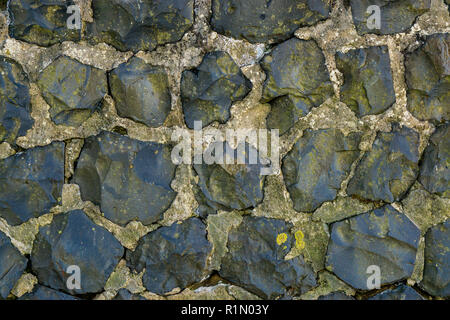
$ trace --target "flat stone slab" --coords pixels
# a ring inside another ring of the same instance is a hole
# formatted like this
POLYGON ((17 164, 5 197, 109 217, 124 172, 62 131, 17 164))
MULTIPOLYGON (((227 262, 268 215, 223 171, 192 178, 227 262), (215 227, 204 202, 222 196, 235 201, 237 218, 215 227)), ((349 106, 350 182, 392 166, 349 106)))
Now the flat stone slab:
POLYGON ((220 123, 224 123, 230 119, 230 109, 233 103, 239 101, 243 100, 252 89, 252 84, 249 79, 245 77, 241 70, 228 53, 221 51, 215 51, 205 55, 202 62, 196 69, 183 71, 181 82, 181 98, 185 120, 188 127, 194 129, 194 121, 201 121, 204 128, 216 120, 220 123))
POLYGON ((373 144, 372 149, 365 154, 356 168, 355 174, 348 184, 347 194, 372 201, 384 201, 390 203, 401 200, 417 178, 419 171, 419 153, 418 149, 419 143, 419 136, 417 132, 407 127, 401 127, 397 124, 393 124, 392 132, 379 132, 373 144))
POLYGON ((229 37, 233 37, 239 39, 244 39, 252 43, 265 42, 272 40, 278 42, 283 41, 293 36, 295 30, 301 27, 314 25, 319 21, 328 18, 331 8, 330 2, 326 0, 316 0, 312 1, 306 0, 249 0, 245 1, 229 0, 212 0, 212 13, 211 24, 213 29, 219 33, 229 37))
POLYGON ((283 159, 282 170, 285 183, 294 205, 294 209, 301 212, 312 212, 316 209, 323 203, 327 201, 331 201, 335 199, 342 183, 349 173, 352 164, 358 157, 360 153, 358 147, 361 135, 355 133, 345 136, 339 129, 327 129, 314 131, 307 129, 291 150, 283 159))
POLYGON ((31 117, 31 101, 29 91, 29 82, 27 74, 23 70, 22 66, 13 60, 6 57, 0 56, 0 143, 7 142, 11 144, 15 143, 16 138, 26 135, 27 131, 32 128, 34 121, 31 117))
POLYGON ((35 239, 31 255, 32 269, 41 284, 56 290, 60 290, 70 294, 76 294, 97 293, 102 291, 109 277, 124 254, 124 248, 114 236, 104 228, 95 224, 80 209, 56 215, 51 224, 41 227, 35 239), (77 266, 80 272, 80 288, 69 288, 67 284, 73 284, 70 277, 76 274, 68 267, 77 266))
POLYGON ((14 226, 22 224, 32 218, 36 218, 44 214, 48 213, 51 208, 61 203, 62 191, 64 180, 64 143, 60 142, 55 142, 50 145, 43 147, 38 147, 19 153, 0 161, 0 203, 2 204, 0 208, 0 217, 5 219, 10 225, 14 226))
POLYGON ((171 183, 175 176, 176 167, 171 161, 171 151, 168 145, 152 142, 143 142, 126 137, 119 134, 108 132, 103 132, 98 135, 87 138, 84 145, 77 163, 72 181, 80 186, 82 200, 90 201, 99 206, 105 217, 115 223, 123 226, 132 221, 139 221, 146 225, 156 222, 162 218, 165 211, 169 208, 176 196, 176 192, 171 187, 171 183))
POLYGON ((370 115, 379 114, 390 108, 396 101, 389 55, 388 46, 378 46, 373 47, 351 50, 346 53, 338 52, 336 55, 336 65, 339 71, 343 73, 344 83, 341 89, 341 100, 359 117, 370 115))
POLYGON ((406 54, 405 59, 405 73, 407 88, 407 96, 408 100, 407 107, 410 112, 417 118, 421 120, 428 120, 437 123, 450 120, 450 63, 449 59, 450 35, 448 34, 435 34, 427 37, 424 44, 412 53, 406 54))
POLYGON ((406 285, 402 284, 394 288, 386 290, 374 296, 369 298, 368 300, 425 300, 425 298, 423 297, 416 291, 412 288, 406 285))
POLYGON ((380 270, 380 285, 390 284, 410 277, 413 271, 420 237, 420 230, 403 214, 397 211, 391 205, 386 205, 378 209, 338 222, 331 224, 331 235, 327 253, 327 266, 341 279, 356 289, 363 290, 368 290, 368 281, 373 272, 367 269, 371 266, 378 266, 380 270))
POLYGON ((108 74, 111 93, 119 116, 129 118, 135 121, 143 123, 151 127, 158 127, 162 125, 167 117, 171 110, 171 95, 168 81, 168 77, 163 67, 146 64, 141 58, 133 57, 127 62, 121 65, 108 74))
POLYGON ((292 225, 282 220, 259 217, 244 216, 242 223, 236 228, 232 228, 228 236, 227 247, 228 251, 222 260, 220 276, 229 281, 265 299, 273 299, 302 294, 316 285, 316 278, 312 267, 301 255, 289 260, 284 259, 293 247, 302 245, 291 232, 292 225))
POLYGON ((149 51, 154 49, 159 45, 179 41, 188 30, 192 27, 194 20, 194 0, 166 0, 162 1, 144 0, 95 0, 92 4, 94 22, 87 25, 87 37, 94 43, 106 43, 121 51, 149 51))
POLYGON ((153 293, 160 294, 168 293, 175 288, 183 289, 205 278, 209 272, 207 265, 207 261, 212 249, 212 245, 207 239, 206 227, 200 219, 196 218, 191 218, 180 223, 175 223, 169 227, 162 227, 152 232, 141 238, 135 251, 127 250, 126 258, 128 267, 140 273, 145 267, 146 270, 143 276, 143 283, 147 290, 153 293))
POLYGON ((57 300, 80 300, 79 298, 72 296, 56 290, 40 285, 36 285, 31 293, 26 294, 19 298, 19 300, 44 300, 48 301, 57 300))

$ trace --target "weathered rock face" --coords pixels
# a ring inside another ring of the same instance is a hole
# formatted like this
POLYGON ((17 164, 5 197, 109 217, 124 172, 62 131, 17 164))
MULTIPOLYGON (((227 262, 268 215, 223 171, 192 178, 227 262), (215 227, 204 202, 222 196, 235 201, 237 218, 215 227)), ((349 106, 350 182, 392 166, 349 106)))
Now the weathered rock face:
POLYGON ((33 292, 26 294, 20 298, 18 299, 21 300, 79 300, 78 298, 64 293, 56 290, 51 289, 47 287, 40 285, 36 285, 36 286, 33 291, 33 292))
POLYGON ((329 1, 325 0, 277 0, 273 1, 261 0, 250 0, 246 1, 230 0, 212 0, 212 13, 211 24, 214 30, 222 34, 239 39, 245 39, 251 43, 264 42, 271 40, 279 42, 290 38, 299 27, 312 25, 328 17, 331 7, 329 1))
POLYGON ((11 225, 18 225, 27 221, 32 218, 35 218, 47 213, 54 206, 60 204, 62 193, 62 189, 64 182, 64 143, 56 142, 48 146, 30 149, 22 153, 19 153, 0 161, 0 217, 5 219, 11 225))
POLYGON ((109 74, 109 82, 111 90, 111 94, 115 101, 115 105, 118 113, 121 117, 126 117, 145 124, 151 127, 158 127, 162 125, 167 117, 171 109, 171 97, 167 75, 163 67, 147 65, 141 58, 134 57, 129 61, 121 65, 109 74))
POLYGON ((34 242, 31 258, 33 272, 36 274, 40 283, 53 289, 60 290, 73 294, 97 293, 101 291, 105 285, 107 280, 124 253, 124 249, 116 238, 104 228, 94 224, 80 209, 55 216, 52 223, 41 228, 34 242), (69 278, 75 271, 70 269, 71 266, 78 266, 81 280, 80 289, 68 288, 67 283, 73 284, 69 278))
POLYGON ((334 94, 333 88, 325 62, 325 57, 315 41, 312 40, 306 41, 293 38, 276 46, 274 50, 262 60, 261 65, 266 74, 266 80, 264 84, 262 102, 272 104, 272 110, 268 118, 268 127, 272 129, 280 129, 281 134, 285 132, 301 117, 307 115, 312 108, 321 105, 323 102, 334 94))
POLYGON ((405 62, 405 74, 407 86, 408 108, 411 113, 417 118, 421 120, 430 120, 436 122, 450 121, 450 63, 449 58, 450 34, 436 34, 426 38, 425 44, 414 52, 406 55, 405 62))
POLYGON ((29 92, 29 81, 27 76, 22 67, 16 62, 6 57, 0 56, 0 143, 7 142, 13 144, 17 137, 26 135, 27 130, 31 129, 34 121, 31 117, 31 104, 29 92))
POLYGON ((412 288, 406 285, 402 284, 394 288, 386 290, 368 299, 369 300, 425 300, 425 298, 423 297, 416 291, 412 288))
POLYGON ((156 46, 171 42, 179 41, 186 32, 192 27, 194 19, 194 0, 166 0, 162 1, 144 0, 94 0, 92 4, 94 22, 87 25, 87 35, 92 41, 97 43, 104 42, 113 46, 121 51, 132 51, 136 52, 142 50, 146 51, 153 50, 156 46))
POLYGON ((10 0, 8 8, 11 21, 9 28, 9 35, 13 38, 42 46, 50 46, 65 41, 76 41, 80 40, 81 29, 68 29, 68 21, 71 14, 67 12, 69 6, 74 5, 74 1, 58 0, 42 0, 38 1, 32 0, 10 0))
POLYGON ((343 73, 344 79, 344 83, 341 89, 341 100, 353 111, 360 117, 367 115, 379 114, 391 107, 396 101, 390 64, 389 52, 387 46, 380 46, 351 50, 346 53, 338 52, 336 55, 336 64, 338 69, 343 73))
POLYGON ((45 100, 50 106, 50 116, 55 123, 72 126, 77 126, 89 118, 95 110, 100 107, 104 96, 108 91, 106 74, 101 70, 81 63, 66 56, 61 56, 44 69, 40 75, 37 83, 45 100))
POLYGON ((127 251, 126 257, 128 266, 136 271, 140 272, 145 268, 146 270, 143 277, 143 284, 151 293, 163 294, 167 293, 177 287, 183 289, 201 280, 208 275, 207 260, 212 250, 212 246, 207 239, 206 227, 199 218, 191 218, 179 224, 175 223, 169 227, 162 227, 141 238, 135 251, 127 251))
POLYGON ((249 93, 252 88, 252 83, 244 75, 237 64, 233 60, 227 52, 217 51, 205 55, 202 62, 196 69, 183 71, 181 82, 181 97, 186 124, 190 129, 194 128, 194 121, 202 121, 203 127, 207 126, 214 121, 218 121, 224 124, 230 117, 230 108, 234 102, 242 100, 249 93))
POLYGON ((227 252, 222 261, 220 276, 266 299, 272 299, 294 294, 301 294, 316 285, 315 275, 311 266, 305 262, 301 255, 289 260, 284 259, 291 249, 300 245, 290 231, 292 225, 281 220, 256 217, 245 216, 242 222, 237 228, 233 228, 228 235, 227 252))
POLYGON ((420 169, 419 182, 430 192, 446 198, 450 198, 450 170, 449 166, 450 152, 450 124, 444 124, 446 125, 439 126, 435 132, 430 138, 428 147, 425 149, 420 169))
POLYGON ((400 128, 399 124, 394 124, 391 133, 381 132, 378 133, 371 150, 365 154, 356 169, 355 174, 348 184, 347 194, 374 201, 383 201, 391 203, 400 200, 409 189, 417 178, 419 170, 418 164, 419 156, 418 146, 419 146, 419 134, 412 129, 405 127, 400 128))
POLYGON ((282 169, 284 180, 293 202, 295 210, 303 212, 311 212, 318 208, 322 203, 335 199, 343 181, 349 173, 351 165, 357 158, 359 154, 358 146, 360 139, 360 134, 351 134, 346 137, 339 129, 326 129, 317 131, 307 130, 290 151, 283 160, 282 169))
POLYGON ((397 211, 390 205, 335 223, 331 224, 331 235, 327 255, 327 264, 338 277, 356 289, 367 290, 368 277, 373 273, 368 273, 368 267, 374 265, 379 266, 381 271, 381 285, 392 283, 410 277, 413 271, 420 235, 419 229, 404 215, 397 211))
POLYGON ((441 297, 450 297, 450 220, 429 229, 425 236, 425 265, 424 269, 423 280, 420 284, 421 287, 431 295, 441 297))
POLYGON ((349 296, 342 292, 335 292, 327 295, 321 296, 316 300, 355 300, 353 297, 349 296))
POLYGON ((359 35, 370 33, 379 34, 393 34, 407 31, 414 23, 417 17, 430 10, 431 0, 350 0, 350 2, 354 24, 359 35), (373 19, 374 11, 368 11, 369 7, 376 4, 380 9, 380 22, 379 29, 375 28, 370 28, 369 26, 373 25, 373 19))
POLYGON ((120 289, 117 294, 114 298, 113 300, 146 300, 146 299, 139 295, 133 294, 129 291, 126 289, 120 289))
POLYGON ((10 240, 4 233, 0 231, 0 299, 6 299, 16 283, 19 279, 26 267, 29 260, 23 256, 12 244, 10 240))
POLYGON ((79 185, 82 198, 99 205, 106 218, 117 224, 124 226, 130 221, 137 220, 147 225, 155 222, 161 219, 163 214, 175 199, 176 193, 171 187, 171 182, 174 178, 176 168, 171 159, 171 151, 167 145, 151 142, 142 142, 117 134, 103 131, 100 135, 87 138, 75 170, 73 182, 79 185))

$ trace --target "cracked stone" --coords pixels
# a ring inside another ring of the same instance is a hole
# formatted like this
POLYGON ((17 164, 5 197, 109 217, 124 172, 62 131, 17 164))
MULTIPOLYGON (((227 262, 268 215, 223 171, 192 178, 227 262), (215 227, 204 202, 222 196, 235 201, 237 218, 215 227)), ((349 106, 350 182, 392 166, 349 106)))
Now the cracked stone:
POLYGON ((99 43, 104 42, 112 46, 121 51, 150 51, 154 49, 159 45, 179 41, 188 30, 192 27, 194 20, 194 0, 166 0, 162 1, 144 0, 95 0, 92 4, 94 22, 87 25, 87 36, 92 42, 99 43))
POLYGON ((41 227, 35 239, 31 256, 32 268, 40 283, 53 289, 65 291, 70 294, 77 294, 96 293, 102 291, 109 277, 124 254, 124 249, 116 238, 104 228, 95 224, 80 209, 54 216, 52 224, 41 227), (69 289, 67 285, 70 276, 77 273, 68 268, 72 266, 78 266, 80 273, 80 288, 69 289))
POLYGON ((430 10, 431 0, 354 0, 350 0, 350 3, 353 19, 357 32, 361 35, 370 33, 384 35, 404 32, 411 28, 419 16, 429 11, 430 10), (380 23, 379 28, 372 26, 374 18, 375 11, 368 11, 369 7, 373 5, 379 6, 380 12, 380 23))
POLYGON ((79 298, 69 295, 64 293, 41 285, 37 285, 31 293, 26 294, 18 299, 21 300, 48 300, 46 301, 53 300, 79 300, 79 298))
POLYGON ((318 300, 354 300, 356 299, 350 296, 349 296, 343 292, 337 291, 339 292, 334 292, 329 294, 318 297, 317 301, 318 300))
POLYGON ((171 183, 175 176, 176 167, 171 161, 171 151, 168 145, 152 142, 143 142, 110 132, 103 132, 97 136, 92 136, 86 139, 75 170, 73 182, 79 185, 82 199, 86 201, 90 201, 99 206, 105 217, 111 221, 122 226, 132 221, 139 221, 146 225, 154 223, 161 219, 164 213, 171 205, 177 194, 171 187, 171 183))
POLYGON ((394 288, 386 290, 368 299, 369 300, 425 300, 425 298, 423 297, 416 291, 412 288, 406 285, 402 284, 394 288))
POLYGON ((294 32, 301 27, 313 25, 322 20, 328 18, 331 8, 330 2, 326 0, 278 0, 274 1, 270 0, 249 0, 245 1, 229 0, 213 0, 212 5, 212 13, 211 24, 213 29, 219 33, 229 37, 233 37, 239 39, 245 39, 251 43, 264 42, 271 40, 278 42, 283 41, 293 36, 294 32))
POLYGON ((241 70, 228 53, 221 51, 215 51, 205 55, 202 62, 196 69, 183 71, 181 82, 181 97, 183 109, 187 126, 192 129, 194 128, 194 121, 202 121, 203 128, 215 121, 222 123, 228 122, 230 115, 230 109, 233 103, 239 101, 243 100, 252 89, 252 84, 249 79, 245 77, 241 70))
POLYGON ((48 213, 51 208, 61 203, 62 191, 64 180, 64 143, 60 142, 55 142, 50 145, 43 147, 39 147, 27 150, 0 161, 0 217, 5 219, 10 225, 14 226, 22 224, 32 218, 36 218, 44 214, 48 213))
POLYGON ((344 83, 341 89, 341 100, 353 111, 360 117, 371 115, 379 114, 387 110, 394 104, 396 100, 393 83, 389 54, 387 46, 372 47, 351 50, 346 53, 338 52, 336 55, 336 64, 339 71, 343 73, 344 83))
POLYGON ((9 0, 8 11, 10 16, 11 22, 9 26, 9 37, 46 47, 65 41, 80 41, 81 29, 68 29, 68 19, 72 14, 67 12, 69 6, 75 5, 73 1, 59 0, 42 0, 38 1, 32 0, 9 0))
POLYGON ((28 259, 21 254, 12 244, 10 240, 4 233, 0 231, 0 299, 6 299, 26 268, 28 261, 28 259))
POLYGON ((162 125, 167 117, 171 110, 171 97, 167 75, 163 67, 147 65, 141 58, 134 57, 127 62, 121 65, 109 74, 109 81, 111 90, 111 94, 114 100, 117 111, 119 115, 147 125, 151 127, 158 127, 162 125))
POLYGON ((430 120, 434 122, 442 122, 450 120, 450 63, 449 58, 450 34, 436 34, 426 38, 425 44, 410 54, 406 54, 405 61, 405 73, 407 88, 407 93, 408 101, 407 108, 415 117, 421 120, 430 120))
POLYGON ((391 203, 402 199, 417 178, 419 171, 418 163, 419 159, 419 134, 412 129, 394 124, 391 132, 379 132, 373 144, 372 149, 365 154, 356 168, 355 174, 348 184, 347 193, 357 197, 373 201, 383 201, 391 203))
POLYGON ((374 265, 380 267, 381 285, 393 283, 410 277, 414 268, 420 235, 420 230, 403 214, 395 210, 390 204, 381 208, 335 223, 331 224, 331 235, 327 255, 327 264, 338 277, 356 289, 368 290, 367 283, 370 274, 367 273, 368 267, 374 265))
POLYGON ((141 238, 135 251, 127 251, 126 257, 128 266, 140 273, 145 268, 146 270, 143 276, 143 283, 147 290, 153 293, 160 294, 164 294, 169 292, 176 288, 183 289, 204 279, 208 274, 207 260, 212 250, 212 246, 207 239, 206 227, 200 219, 196 218, 191 218, 180 223, 175 223, 168 227, 162 227, 152 232, 141 238))
POLYGON ((241 224, 230 231, 227 245, 228 251, 222 260, 220 276, 265 299, 272 299, 302 294, 316 285, 316 279, 312 266, 304 261, 301 255, 289 260, 285 260, 285 256, 295 247, 301 245, 291 232, 292 225, 281 220, 258 217, 245 216, 241 224))
POLYGON ((282 169, 284 180, 294 205, 294 209, 301 212, 312 212, 324 203, 335 199, 343 181, 349 173, 352 163, 358 158, 359 154, 358 146, 361 136, 359 133, 353 133, 346 137, 339 129, 326 129, 316 131, 310 130, 306 130, 304 134, 297 142, 292 149, 283 160, 282 169))
POLYGON ((445 297, 450 297, 450 220, 446 221, 429 229, 425 236, 425 263, 423 277, 423 281, 419 284, 425 291, 434 296, 445 297))
POLYGON ((132 294, 131 292, 126 289, 120 289, 117 294, 114 298, 113 300, 146 300, 145 298, 141 296, 136 294, 132 294))
POLYGON ((29 91, 29 81, 27 76, 20 64, 11 59, 0 56, 0 142, 7 142, 13 145, 17 137, 24 136, 28 130, 32 128, 34 121, 31 117, 31 103, 29 91))

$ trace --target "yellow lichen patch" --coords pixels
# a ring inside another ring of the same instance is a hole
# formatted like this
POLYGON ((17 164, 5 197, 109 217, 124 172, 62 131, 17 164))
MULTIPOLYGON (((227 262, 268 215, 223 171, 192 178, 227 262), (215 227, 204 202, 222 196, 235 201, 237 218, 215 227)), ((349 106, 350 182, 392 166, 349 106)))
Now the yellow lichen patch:
POLYGON ((296 244, 296 248, 301 250, 305 248, 306 244, 304 241, 304 236, 303 232, 299 230, 295 234, 296 244))
POLYGON ((281 245, 287 241, 287 234, 285 233, 281 233, 280 235, 279 233, 276 240, 278 245, 281 245))

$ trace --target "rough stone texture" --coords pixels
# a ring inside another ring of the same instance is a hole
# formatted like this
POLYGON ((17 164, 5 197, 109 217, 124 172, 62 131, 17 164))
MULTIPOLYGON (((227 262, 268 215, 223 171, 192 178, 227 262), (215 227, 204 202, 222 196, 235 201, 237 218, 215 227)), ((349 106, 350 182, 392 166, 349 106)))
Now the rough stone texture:
POLYGON ((387 46, 372 47, 353 50, 346 53, 338 52, 336 56, 336 64, 338 69, 343 73, 344 83, 341 89, 341 100, 353 111, 360 117, 368 115, 378 114, 383 112, 392 106, 396 101, 390 64, 389 52, 387 46))
POLYGON ((293 202, 295 210, 302 212, 311 212, 318 208, 322 203, 335 199, 343 181, 349 173, 352 163, 358 158, 359 154, 358 146, 360 139, 360 134, 351 134, 346 137, 339 130, 333 129, 325 129, 316 131, 307 130, 290 151, 283 160, 282 169, 284 180, 293 202))
POLYGON ((126 289, 120 289, 117 294, 114 298, 113 300, 146 300, 145 298, 139 295, 133 294, 129 291, 126 289))
POLYGON ((436 131, 430 139, 428 147, 425 149, 420 169, 419 182, 430 192, 446 198, 450 198, 450 170, 449 166, 450 158, 450 124, 446 124, 438 127, 436 131))
POLYGON ((321 296, 316 300, 355 300, 354 298, 342 292, 336 292, 321 296))
POLYGON ((369 33, 380 34, 393 34, 407 31, 414 23, 417 17, 426 12, 430 9, 431 0, 350 0, 351 10, 352 8, 353 21, 356 27, 358 34, 365 34, 369 33), (370 29, 368 26, 368 18, 372 16, 373 12, 368 13, 368 8, 372 5, 377 5, 380 9, 381 18, 380 25, 380 29, 370 29))
POLYGON ((91 116, 94 111, 100 107, 104 96, 108 91, 108 86, 105 72, 95 68, 81 63, 66 56, 61 56, 43 70, 40 75, 37 83, 45 100, 50 106, 50 116, 55 123, 73 126, 77 126, 81 124, 91 116))
POLYGON ((109 75, 109 82, 111 90, 111 94, 114 100, 117 111, 120 116, 129 118, 147 125, 151 127, 158 127, 162 125, 171 110, 171 98, 167 75, 163 67, 155 66, 151 66, 147 64, 140 58, 134 57, 127 62, 112 71, 109 75))
POLYGON ((78 41, 81 33, 79 29, 71 29, 67 28, 67 21, 71 15, 67 11, 69 6, 74 5, 74 1, 58 0, 42 0, 38 1, 32 0, 9 0, 8 10, 10 15, 11 23, 9 27, 9 33, 10 37, 31 43, 37 44, 41 46, 50 46, 65 41, 78 41))
POLYGON ((181 97, 186 125, 193 130, 195 121, 202 121, 202 126, 206 127, 215 120, 224 123, 230 119, 230 108, 234 102, 242 100, 249 93, 252 88, 252 83, 247 79, 228 53, 220 51, 216 51, 205 55, 202 62, 197 68, 183 72, 181 80, 181 97))
POLYGON ((450 39, 450 34, 437 34, 426 37, 425 44, 413 52, 406 55, 405 62, 405 74, 407 86, 408 108, 411 113, 417 118, 421 120, 431 120, 435 122, 441 122, 450 120, 450 62, 449 57, 450 39))
POLYGON ((266 78, 263 91, 262 102, 271 104, 272 110, 268 117, 267 123, 269 128, 280 129, 280 134, 285 133, 299 118, 308 114, 313 107, 317 107, 334 94, 333 88, 325 62, 325 57, 315 41, 312 40, 306 41, 293 38, 276 46, 271 53, 265 56, 261 63, 261 65, 266 74, 266 78))
POLYGON ((183 289, 193 284, 202 280, 207 274, 207 259, 211 252, 212 246, 207 240, 206 227, 200 219, 196 218, 191 218, 179 224, 175 223, 169 227, 162 227, 148 234, 141 239, 135 251, 127 251, 126 257, 129 267, 139 272, 146 268, 143 278, 143 284, 151 293, 162 294, 168 293, 176 288, 183 289))
POLYGON ((0 299, 6 299, 24 271, 27 265, 28 259, 23 256, 12 244, 10 240, 4 233, 0 231, 0 299))
POLYGON ((120 243, 106 229, 95 224, 80 209, 55 216, 52 223, 41 228, 35 240, 31 256, 32 268, 40 283, 53 289, 60 290, 73 294, 97 293, 101 291, 110 275, 123 255, 124 250, 120 243), (80 289, 69 289, 66 282, 73 273, 67 273, 68 267, 75 265, 80 268, 81 282, 80 289))
POLYGON ((194 11, 193 13, 194 0, 166 0, 162 1, 144 0, 95 0, 92 4, 93 16, 94 22, 87 25, 87 35, 94 43, 104 42, 115 47, 121 51, 126 51, 130 50, 136 52, 140 50, 152 50, 159 45, 180 40, 186 31, 192 27, 194 19, 194 11))
POLYGON ((82 198, 100 206, 101 210, 105 217, 113 222, 123 226, 132 221, 137 220, 146 225, 153 223, 161 219, 164 213, 175 199, 176 193, 171 187, 171 183, 174 178, 176 166, 172 162, 169 146, 159 143, 138 141, 118 134, 103 131, 100 135, 87 138, 79 158, 74 174, 73 183, 79 184, 82 198))
POLYGON ((29 92, 29 84, 28 77, 21 66, 13 60, 0 55, 0 142, 7 142, 11 144, 15 143, 16 138, 20 136, 24 136, 32 126, 34 122, 30 115, 31 111, 31 104, 29 92))
POLYGON ((56 300, 79 300, 78 298, 47 287, 41 285, 37 285, 34 289, 33 292, 26 294, 18 299, 21 300, 49 300, 47 301, 56 300))
POLYGON ((419 134, 412 129, 394 124, 391 132, 379 132, 372 146, 372 150, 366 153, 359 163, 354 176, 349 182, 347 192, 350 195, 354 195, 366 199, 374 201, 383 201, 391 203, 399 200, 405 195, 416 179, 419 171, 418 163, 419 159, 419 134))
POLYGON ((412 288, 406 285, 402 284, 394 288, 386 290, 374 296, 369 298, 368 300, 425 300, 425 298, 423 297, 416 291, 412 288))
POLYGON ((284 259, 292 248, 300 245, 298 237, 291 234, 292 225, 281 220, 246 216, 238 227, 231 230, 228 236, 228 253, 223 257, 220 273, 222 277, 265 299, 271 299, 303 293, 316 285, 315 275, 312 268, 301 255, 289 260, 284 259))
POLYGON ((397 211, 390 204, 381 208, 335 223, 331 224, 331 235, 327 255, 327 264, 336 275, 356 289, 367 290, 367 281, 368 277, 367 268, 373 265, 379 266, 381 271, 381 285, 387 284, 402 280, 412 275, 419 242, 420 231, 405 215, 397 211))
POLYGON ((296 29, 300 27, 312 25, 328 17, 331 8, 330 1, 326 0, 277 0, 273 1, 261 0, 250 0, 246 1, 232 0, 212 0, 212 13, 211 24, 213 29, 219 33, 239 39, 245 39, 251 43, 262 42, 266 42, 270 40, 278 41, 283 41, 291 37, 296 29))
POLYGON ((60 142, 56 142, 44 147, 39 147, 22 152, 0 161, 0 217, 5 219, 9 224, 15 226, 23 223, 32 218, 36 218, 44 214, 48 213, 51 208, 61 203, 62 190, 64 182, 64 144, 60 142))
POLYGON ((423 276, 423 280, 420 284, 423 289, 433 296, 446 297, 450 297, 450 219, 445 222, 429 229, 425 236, 425 264, 423 276))

